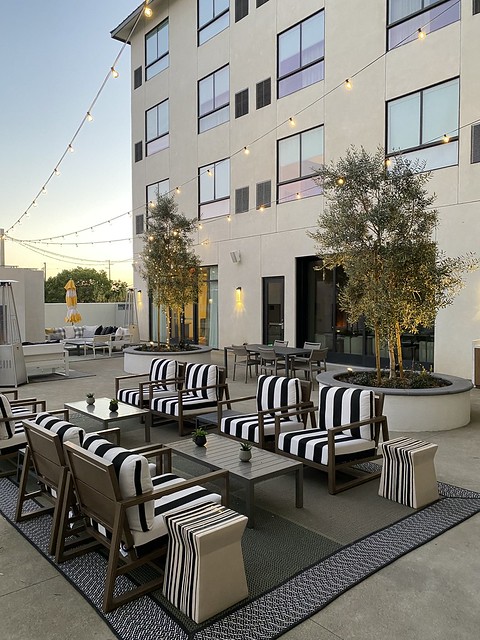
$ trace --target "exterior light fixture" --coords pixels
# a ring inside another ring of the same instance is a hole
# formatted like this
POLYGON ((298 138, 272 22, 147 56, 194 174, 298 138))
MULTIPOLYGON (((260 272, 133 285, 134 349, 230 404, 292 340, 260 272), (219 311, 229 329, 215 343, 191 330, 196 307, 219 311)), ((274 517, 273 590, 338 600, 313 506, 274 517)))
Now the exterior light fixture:
POLYGON ((345 81, 345 88, 349 90, 352 89, 352 84, 350 79, 348 77, 345 81))
POLYGON ((418 31, 418 39, 422 40, 426 38, 426 33, 421 29, 423 28, 419 28, 418 31))
POLYGON ((113 67, 111 67, 111 71, 113 78, 118 78, 119 76, 119 74, 117 70, 113 67))

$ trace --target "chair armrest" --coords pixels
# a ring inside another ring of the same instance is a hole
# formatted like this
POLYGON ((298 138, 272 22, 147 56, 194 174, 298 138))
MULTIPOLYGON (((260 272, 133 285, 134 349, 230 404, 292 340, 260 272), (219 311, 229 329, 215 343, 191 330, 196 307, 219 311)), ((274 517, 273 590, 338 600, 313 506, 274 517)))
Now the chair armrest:
MULTIPOLYGON (((309 415, 311 420, 312 428, 316 428, 316 420, 315 415, 317 409, 311 401, 303 403, 303 407, 294 411, 288 414, 291 416, 305 416, 304 429, 306 428, 306 425, 309 415)), ((282 418, 282 414, 275 414, 275 448, 277 448, 277 444, 280 433, 280 422, 282 418)))
POLYGON ((156 443, 158 444, 145 445, 129 450, 132 452, 140 454, 147 458, 154 457, 156 458, 156 468, 157 474, 161 474, 165 472, 171 472, 172 466, 172 450, 166 446, 156 443), (166 459, 164 464, 164 458, 166 459))
POLYGON ((231 399, 227 400, 219 401, 218 403, 218 407, 220 408, 224 406, 224 405, 231 404, 242 401, 254 400, 256 397, 254 394, 253 396, 249 396, 231 399))
POLYGON ((115 398, 119 389, 121 381, 126 380, 131 380, 141 378, 147 376, 148 378, 148 374, 127 374, 129 375, 124 375, 115 377, 114 380, 115 398))
POLYGON ((23 399, 17 401, 12 401, 11 406, 14 408, 21 406, 25 406, 29 407, 34 412, 41 412, 39 411, 46 412, 46 400, 27 399, 23 400, 23 399), (40 407, 40 409, 36 409, 36 407, 40 407))
POLYGON ((10 403, 14 400, 17 400, 18 398, 18 389, 14 389, 12 390, 3 390, 0 392, 4 395, 8 395, 12 394, 13 396, 13 400, 11 400, 10 399, 10 403))
MULTIPOLYGON (((121 429, 117 427, 112 427, 114 428, 103 429, 99 432, 95 432, 95 434, 100 436, 102 437, 106 437, 107 441, 109 438, 105 436, 116 436, 112 439, 114 439, 114 444, 119 445, 120 445, 120 441, 121 429)), ((88 435, 92 435, 92 432, 88 432, 87 436, 88 435)))

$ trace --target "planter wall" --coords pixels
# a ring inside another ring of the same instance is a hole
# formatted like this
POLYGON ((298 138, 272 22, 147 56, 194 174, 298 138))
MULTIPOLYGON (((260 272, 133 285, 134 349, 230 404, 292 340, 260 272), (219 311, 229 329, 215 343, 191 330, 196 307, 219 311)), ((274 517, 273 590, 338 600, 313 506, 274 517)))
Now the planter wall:
POLYGON ((193 351, 178 352, 164 351, 154 352, 138 351, 133 347, 128 347, 124 349, 124 369, 126 373, 139 374, 148 373, 150 368, 150 364, 153 359, 162 358, 186 362, 204 363, 208 364, 211 363, 211 355, 212 347, 204 346, 200 346, 193 351))
POLYGON ((318 374, 317 380, 325 384, 338 386, 371 389, 385 394, 384 413, 388 419, 388 426, 390 431, 412 432, 425 431, 440 431, 454 429, 467 425, 470 421, 470 391, 473 387, 472 381, 466 379, 442 374, 434 374, 450 382, 449 386, 432 389, 416 389, 412 390, 375 388, 349 384, 336 379, 342 372, 318 374))

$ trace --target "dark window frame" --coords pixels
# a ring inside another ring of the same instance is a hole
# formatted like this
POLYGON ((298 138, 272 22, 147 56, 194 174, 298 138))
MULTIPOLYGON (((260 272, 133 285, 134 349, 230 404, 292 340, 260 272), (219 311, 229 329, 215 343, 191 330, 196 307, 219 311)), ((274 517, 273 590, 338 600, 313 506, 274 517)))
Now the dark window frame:
POLYGON ((471 125, 471 164, 480 163, 480 123, 471 125))
POLYGON ((134 143, 134 162, 138 162, 143 160, 143 141, 139 141, 139 142, 134 143))
MULTIPOLYGON (((224 15, 229 14, 229 6, 225 9, 219 13, 214 15, 212 19, 200 25, 200 15, 199 4, 202 0, 197 0, 197 46, 200 46, 225 29, 223 29, 211 36, 205 42, 200 42, 201 36, 202 31, 214 24, 215 22, 220 20, 224 15)), ((213 4, 213 8, 215 5, 215 0, 211 0, 213 4)))
POLYGON ((235 23, 239 22, 239 21, 248 16, 249 12, 249 0, 235 0, 235 23))
MULTIPOLYGON (((277 191, 276 196, 276 200, 277 204, 282 204, 286 202, 290 202, 292 200, 284 200, 280 201, 279 196, 280 187, 300 182, 299 181, 312 179, 316 175, 314 170, 311 174, 301 175, 302 153, 302 136, 305 134, 318 129, 322 129, 323 148, 325 141, 324 133, 325 125, 321 124, 292 134, 283 138, 277 140, 277 157, 276 178, 277 176, 276 187, 277 191), (294 137, 299 137, 300 148, 299 159, 299 175, 296 177, 281 181, 279 180, 280 158, 279 146, 282 141, 289 139, 294 137)), ((302 195, 301 199, 308 197, 314 197, 320 194, 312 193, 312 194, 302 195)))
POLYGON ((169 103, 169 98, 165 99, 145 111, 145 135, 146 157, 150 156, 163 150, 169 146, 169 125, 170 115, 169 117, 170 109, 168 112, 168 127, 166 132, 153 138, 149 139, 148 136, 148 128, 147 121, 148 123, 148 118, 147 114, 155 109, 157 109, 166 102, 169 103), (152 153, 148 153, 148 145, 155 141, 163 139, 163 138, 167 138, 167 145, 161 149, 152 153))
POLYGON ((198 172, 198 219, 201 220, 200 211, 202 206, 224 201, 231 200, 231 196, 230 171, 231 171, 230 158, 229 156, 221 159, 214 162, 208 163, 199 167, 198 172), (229 162, 229 193, 227 196, 217 197, 215 193, 217 186, 215 181, 216 179, 216 169, 217 165, 228 160, 229 162), (214 198, 209 200, 201 201, 201 184, 200 177, 208 167, 213 167, 214 189, 214 198))
POLYGON ((260 109, 270 105, 272 102, 272 86, 271 77, 269 77, 260 82, 256 83, 256 110, 260 109), (265 94, 267 93, 265 87, 268 86, 269 101, 265 101, 265 94))
POLYGON ((144 50, 145 60, 145 80, 148 81, 156 75, 167 68, 168 68, 169 64, 169 19, 167 18, 164 20, 145 35, 144 45, 145 51, 144 50), (148 62, 147 57, 147 40, 149 37, 153 37, 153 34, 157 33, 157 54, 158 52, 158 33, 166 24, 167 30, 167 51, 150 62, 148 62), (167 62, 166 66, 161 69, 157 72, 150 76, 149 75, 149 71, 152 67, 165 58, 167 58, 167 62))
POLYGON ((270 180, 260 182, 256 183, 256 209, 258 210, 268 208, 270 208, 272 204, 272 181, 270 180), (266 196, 268 191, 269 198, 266 196))
POLYGON ((250 197, 249 190, 249 186, 246 186, 235 189, 235 214, 245 213, 249 211, 249 203, 250 197))
POLYGON ((230 113, 228 120, 208 128, 202 131, 201 128, 201 121, 215 113, 216 113, 227 107, 230 108, 230 69, 229 73, 228 102, 215 107, 207 112, 200 114, 200 84, 204 81, 212 77, 213 79, 213 98, 212 102, 215 104, 216 95, 215 94, 215 75, 224 69, 230 67, 229 62, 213 72, 197 81, 197 100, 198 126, 197 130, 199 134, 209 130, 227 122, 230 120, 230 113))
POLYGON ((136 214, 135 219, 135 235, 137 236, 142 235, 145 231, 145 216, 142 212, 142 214, 136 214), (141 225, 140 223, 141 220, 141 225))
MULTIPOLYGON (((429 5, 425 5, 426 0, 422 0, 422 8, 390 23, 390 0, 388 0, 386 9, 387 13, 386 46, 387 51, 393 50, 417 39, 416 29, 412 31, 412 35, 406 39, 391 47, 389 42, 390 38, 390 32, 399 26, 411 20, 421 17, 425 13, 440 7, 445 4, 451 2, 452 6, 439 14, 441 14, 458 5, 459 9, 459 20, 460 18, 460 6, 456 0, 439 0, 429 5)), ((451 24, 457 20, 447 24, 435 27, 435 19, 428 25, 426 33, 431 33, 451 24)), ((422 19, 419 22, 419 28, 423 28, 422 19)))
POLYGON ((269 0, 256 0, 256 8, 258 8, 265 4, 269 0))
POLYGON ((143 82, 143 70, 141 65, 134 70, 133 75, 133 86, 134 90, 142 86, 143 82))
POLYGON ((472 15, 475 15, 480 14, 480 0, 472 0, 472 15))

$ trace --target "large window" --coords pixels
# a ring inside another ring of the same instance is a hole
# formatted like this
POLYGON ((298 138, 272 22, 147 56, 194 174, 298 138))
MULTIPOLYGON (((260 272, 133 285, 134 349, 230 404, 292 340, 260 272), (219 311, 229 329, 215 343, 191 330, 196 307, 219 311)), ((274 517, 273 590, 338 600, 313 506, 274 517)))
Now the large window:
POLYGON ((198 0, 198 44, 201 45, 216 35, 229 26, 229 0, 198 0))
POLYGON ((228 158, 199 168, 199 218, 203 219, 216 217, 230 214, 230 161, 228 158))
POLYGON ((159 196, 168 194, 169 190, 169 179, 165 179, 151 184, 147 186, 146 191, 147 211, 151 207, 156 204, 159 196))
POLYGON ((388 49, 392 49, 417 39, 419 28, 426 34, 442 28, 460 19, 460 2, 456 0, 389 0, 388 5, 388 49))
POLYGON ((148 80, 168 67, 169 63, 169 41, 168 20, 167 19, 145 36, 146 81, 148 80))
POLYGON ((229 120, 229 66, 227 65, 199 81, 198 86, 198 93, 199 133, 217 126, 229 120))
POLYGON ((324 12, 321 11, 282 33, 278 36, 278 97, 283 97, 322 80, 324 76, 324 12))
POLYGON ((316 170, 322 166, 324 161, 323 150, 323 125, 300 133, 278 141, 278 188, 277 199, 279 203, 321 194, 321 188, 313 179, 316 170))
POLYGON ((459 83, 459 78, 442 83, 391 101, 387 105, 387 153, 394 155, 400 151, 404 157, 418 158, 426 163, 425 168, 428 170, 458 164, 459 83))
POLYGON ((169 146, 169 103, 167 99, 146 112, 146 155, 149 156, 169 146))

